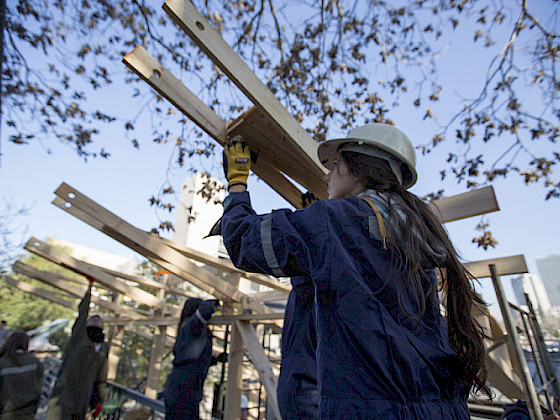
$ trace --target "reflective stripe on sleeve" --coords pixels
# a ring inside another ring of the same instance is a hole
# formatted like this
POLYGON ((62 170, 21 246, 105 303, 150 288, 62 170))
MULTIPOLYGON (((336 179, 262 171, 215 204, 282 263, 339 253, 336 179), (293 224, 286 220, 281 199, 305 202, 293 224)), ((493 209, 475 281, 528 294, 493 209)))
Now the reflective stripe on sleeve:
POLYGON ((261 239, 263 250, 264 255, 267 263, 269 267, 274 274, 279 277, 285 277, 285 275, 279 266, 276 256, 274 252, 272 241, 272 214, 268 214, 263 217, 260 230, 261 234, 261 239))
POLYGON ((31 365, 27 365, 19 367, 15 367, 5 368, 0 370, 0 375, 3 376, 13 374, 17 374, 35 370, 37 369, 37 364, 29 364, 31 365))
POLYGON ((199 309, 197 309, 195 313, 196 317, 205 325, 207 324, 207 320, 205 319, 204 318, 199 311, 199 309))

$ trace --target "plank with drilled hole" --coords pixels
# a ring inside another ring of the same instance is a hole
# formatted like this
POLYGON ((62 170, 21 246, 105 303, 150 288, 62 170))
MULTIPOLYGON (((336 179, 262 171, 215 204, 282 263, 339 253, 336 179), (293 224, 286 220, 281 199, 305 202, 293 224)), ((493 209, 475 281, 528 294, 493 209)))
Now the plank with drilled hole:
MULTIPOLYGON (((142 79, 184 114, 221 145, 225 145, 229 134, 227 124, 210 108, 205 104, 179 80, 173 76, 170 72, 141 46, 137 46, 133 51, 124 56, 123 62, 142 79)), ((267 156, 263 154, 251 166, 253 172, 292 205, 297 208, 302 208, 301 191, 294 185, 276 168, 267 161, 267 156)))
POLYGON ((516 256, 511 256, 492 259, 482 260, 471 262, 464 264, 467 270, 476 278, 481 278, 490 277, 490 272, 489 265, 495 265, 499 274, 502 275, 523 274, 528 272, 528 270, 525 259, 523 255, 514 255, 516 256))
POLYGON ((224 301, 242 302, 249 308, 261 313, 269 313, 273 311, 261 303, 251 299, 246 295, 240 292, 226 282, 203 268, 199 267, 179 252, 162 242, 157 235, 149 234, 131 225, 67 184, 63 183, 54 193, 66 202, 60 208, 67 210, 76 206, 80 211, 101 224, 101 231, 116 239, 126 237, 126 245, 155 262, 167 270, 175 274, 210 294, 224 301))
POLYGON ((279 135, 274 137, 278 142, 275 157, 283 161, 283 172, 293 179, 298 178, 292 174, 304 167, 308 174, 301 184, 320 198, 326 198, 326 184, 323 178, 326 171, 319 161, 317 155, 317 144, 314 140, 280 102, 262 81, 257 77, 247 65, 212 27, 209 23, 189 0, 167 0, 163 6, 164 10, 172 19, 193 41, 204 52, 255 105, 264 115, 274 131, 278 131, 279 135))

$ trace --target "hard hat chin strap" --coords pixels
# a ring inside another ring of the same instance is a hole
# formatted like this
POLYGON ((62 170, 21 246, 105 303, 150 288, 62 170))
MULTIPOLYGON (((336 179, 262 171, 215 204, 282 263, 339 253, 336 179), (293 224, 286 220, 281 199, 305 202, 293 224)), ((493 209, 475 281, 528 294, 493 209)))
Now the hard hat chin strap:
POLYGON ((359 153, 379 158, 384 160, 388 162, 390 166, 392 171, 399 182, 399 186, 403 184, 403 180, 401 166, 401 162, 394 158, 390 153, 376 147, 363 143, 346 143, 339 148, 339 151, 343 152, 347 151, 359 153))

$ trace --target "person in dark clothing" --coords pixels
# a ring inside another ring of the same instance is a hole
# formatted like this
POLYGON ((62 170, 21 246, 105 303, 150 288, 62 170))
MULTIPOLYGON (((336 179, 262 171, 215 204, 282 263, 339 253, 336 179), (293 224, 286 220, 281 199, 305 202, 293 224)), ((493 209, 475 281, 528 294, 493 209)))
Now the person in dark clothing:
POLYGON ((307 208, 294 211, 284 209, 260 216, 254 212, 246 189, 251 157, 249 148, 241 142, 232 142, 224 148, 224 166, 229 194, 225 199, 221 228, 224 243, 235 266, 243 270, 296 279, 301 276, 311 278, 314 289, 316 314, 316 346, 317 386, 320 397, 317 417, 321 419, 425 419, 430 418, 469 419, 467 398, 471 388, 490 395, 486 382, 485 353, 482 328, 471 314, 474 305, 484 305, 438 218, 424 201, 407 191, 417 180, 414 147, 406 135, 396 128, 385 124, 369 124, 354 130, 345 138, 325 141, 318 148, 319 161, 330 171, 326 177, 329 199, 316 201, 307 208), (446 318, 441 314, 438 290, 438 275, 440 279, 446 318))
POLYGON ((33 355, 28 352, 29 336, 23 331, 15 331, 8 338, 0 350, 0 419, 4 420, 13 419, 34 419, 37 410, 42 389, 43 377, 43 368, 41 362, 33 355))
POLYGON ((88 278, 90 285, 78 307, 79 315, 73 326, 70 341, 66 350, 58 378, 48 404, 47 415, 47 420, 72 419, 83 419, 90 408, 90 404, 94 404, 95 408, 93 414, 94 418, 99 414, 106 396, 106 388, 109 346, 104 342, 103 321, 99 316, 93 316, 88 320, 88 316, 92 285, 95 280, 88 278))
POLYGON ((174 358, 172 371, 167 380, 164 392, 164 397, 166 412, 166 419, 175 420, 199 420, 199 404, 202 399, 203 386, 209 367, 215 364, 219 361, 223 363, 227 359, 224 352, 218 358, 212 357, 212 335, 206 325, 219 304, 218 300, 203 300, 196 298, 190 298, 184 304, 178 326, 177 337, 173 350, 174 358))

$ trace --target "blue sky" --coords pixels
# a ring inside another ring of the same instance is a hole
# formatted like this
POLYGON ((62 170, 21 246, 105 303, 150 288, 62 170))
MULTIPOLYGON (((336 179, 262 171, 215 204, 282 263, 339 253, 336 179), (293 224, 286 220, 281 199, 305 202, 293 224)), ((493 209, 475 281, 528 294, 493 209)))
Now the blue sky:
MULTIPOLYGON (((148 204, 148 199, 169 178, 177 191, 182 180, 190 175, 185 169, 166 172, 173 153, 173 144, 156 145, 149 142, 148 135, 140 141, 140 150, 134 149, 119 130, 106 129, 98 142, 112 154, 109 159, 94 159, 84 162, 68 146, 49 141, 22 146, 9 143, 3 126, 1 143, 0 200, 30 207, 30 214, 17 222, 26 229, 25 241, 32 235, 42 239, 53 237, 125 256, 135 255, 132 251, 51 204, 55 190, 61 182, 66 182, 135 226, 147 230, 159 224, 155 211, 148 204)), ((499 243, 495 249, 484 251, 471 242, 480 217, 449 223, 446 227, 463 258, 470 261, 521 254, 525 255, 530 271, 537 273, 535 259, 560 253, 560 224, 557 219, 560 212, 560 199, 544 200, 544 190, 539 186, 526 187, 515 175, 494 184, 500 211, 486 216, 499 243)), ((472 86, 478 86, 487 69, 476 64, 479 51, 458 48, 472 33, 467 31, 452 43, 441 60, 440 71, 446 85, 453 87, 440 108, 473 94, 472 86)), ((426 156, 418 156, 419 181, 411 191, 420 195, 445 187, 447 195, 462 193, 466 189, 452 181, 441 184, 439 173, 446 152, 441 150, 426 156)), ((391 118, 417 144, 423 139, 431 137, 429 128, 418 113, 404 108, 391 113, 391 118)), ((287 207, 286 203, 263 183, 252 176, 249 184, 254 206, 258 212, 266 212, 274 208, 287 207)), ((128 105, 126 87, 114 86, 100 94, 92 93, 91 100, 97 101, 102 109, 126 109, 128 105)), ((490 302, 496 301, 490 279, 481 279, 483 296, 490 302)), ((214 163, 212 175, 222 177, 218 157, 214 163)), ((509 299, 514 301, 508 279, 503 279, 509 299)), ((484 153, 497 153, 493 146, 485 146, 484 153)), ((333 128, 331 137, 342 134, 333 128)), ((174 214, 168 216, 162 213, 162 217, 174 220, 174 214)), ((498 311, 497 305, 492 305, 491 311, 498 311)), ((545 144, 543 150, 553 147, 545 144)))

